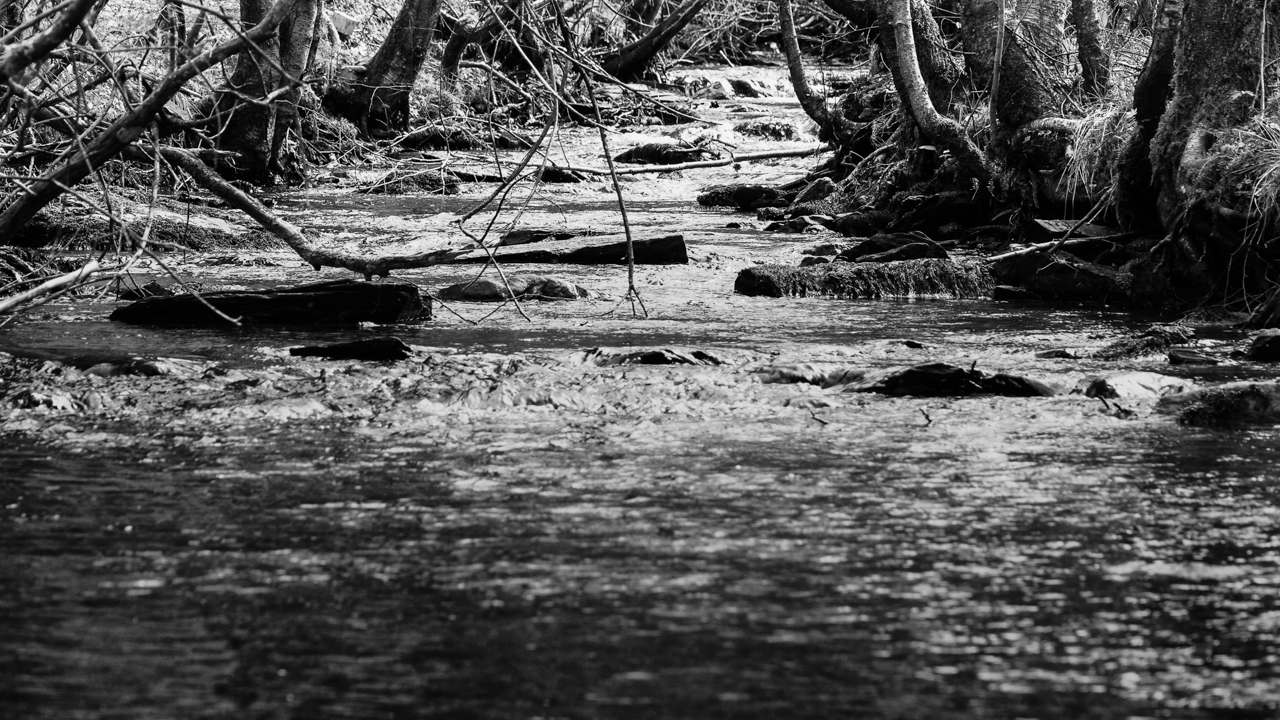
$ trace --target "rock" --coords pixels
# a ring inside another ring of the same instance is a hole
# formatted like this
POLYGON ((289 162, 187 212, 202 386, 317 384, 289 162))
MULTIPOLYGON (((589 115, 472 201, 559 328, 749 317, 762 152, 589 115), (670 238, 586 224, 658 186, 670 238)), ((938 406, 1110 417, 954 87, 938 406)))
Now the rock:
POLYGON ((674 348, 594 348, 572 354, 566 359, 576 364, 591 364, 599 366, 611 366, 637 364, 652 365, 675 365, 679 364, 698 365, 723 365, 724 361, 712 354, 703 350, 674 348))
POLYGON ((837 189, 837 185, 829 178, 823 177, 815 180, 798 193, 795 198, 790 207, 794 208, 801 205, 817 202, 826 198, 833 194, 837 189))
POLYGON ((808 256, 801 259, 799 266, 802 267, 809 267, 811 266, 828 264, 833 261, 825 257, 817 256, 808 256))
POLYGON ((990 294, 991 282, 985 262, 973 260, 959 261, 951 260, 925 259, 883 263, 832 263, 809 267, 774 265, 760 265, 741 270, 735 282, 735 291, 743 295, 776 297, 807 296, 831 297, 845 299, 878 299, 890 297, 921 297, 984 298, 990 294))
POLYGON ((332 360, 360 360, 380 362, 388 362, 408 359, 412 354, 412 349, 397 337, 379 337, 319 346, 305 346, 290 348, 289 352, 291 356, 304 357, 317 357, 332 360))
POLYGON ((879 234, 853 244, 839 254, 840 259, 852 262, 858 262, 868 256, 879 255, 913 244, 935 244, 925 233, 915 232, 897 233, 879 234))
POLYGON ((1211 428, 1233 428, 1253 424, 1280 424, 1280 383, 1235 382, 1219 386, 1166 397, 1160 400, 1156 407, 1157 412, 1177 415, 1180 423, 1189 426, 1211 428))
POLYGON ((203 300, 192 295, 146 298, 115 310, 110 316, 111 320, 132 324, 171 327, 230 327, 231 323, 208 308, 205 301, 246 326, 292 325, 297 326, 319 326, 328 325, 355 326, 362 322, 389 324, 418 322, 431 319, 431 299, 421 294, 417 286, 406 282, 390 281, 375 283, 350 280, 337 280, 297 286, 257 291, 231 291, 202 293, 203 300))
POLYGON ((1103 360, 1119 360, 1164 353, 1172 346, 1185 344, 1194 340, 1194 330, 1188 327, 1176 325, 1153 325, 1142 333, 1133 337, 1122 339, 1092 353, 1090 357, 1103 360))
POLYGON ((785 141, 800 140, 804 138, 804 134, 794 122, 769 118, 756 118, 736 123, 732 129, 739 134, 763 138, 778 141, 785 141))
POLYGON ((724 100, 733 99, 736 95, 733 88, 727 80, 723 79, 718 79, 711 84, 704 93, 703 96, 709 99, 718 100, 724 100))
POLYGON ((946 259, 950 256, 942 247, 933 242, 925 243, 921 242, 905 245, 885 252, 862 256, 856 262, 865 263, 878 263, 926 259, 930 258, 937 259, 946 259))
POLYGON ((769 97, 773 94, 769 92, 757 83, 747 79, 736 78, 728 80, 733 91, 740 97, 751 98, 769 97))
POLYGON ((68 363, 83 368, 86 374, 104 377, 135 375, 150 377, 165 375, 180 376, 192 376, 207 368, 209 364, 197 361, 174 358, 140 358, 136 357, 109 359, 101 359, 86 367, 86 361, 73 357, 68 359, 68 363))
POLYGON ((921 397, 944 397, 978 395, 992 395, 1016 397, 1046 397, 1058 394, 1057 389, 1043 382, 1020 376, 999 373, 992 375, 972 369, 967 369, 947 363, 928 363, 859 380, 843 387, 842 392, 870 392, 891 395, 907 395, 921 397))
POLYGON ((511 299, 513 293, 521 299, 566 300, 595 297, 591 291, 562 278, 551 276, 517 274, 507 276, 507 283, 503 283, 501 278, 493 276, 485 277, 448 286, 438 292, 439 297, 446 300, 475 301, 502 301, 511 299))
POLYGON ((802 363, 771 366, 752 373, 761 382, 767 384, 808 384, 827 388, 842 384, 860 381, 867 375, 865 370, 822 363, 802 363))
MULTIPOLYGON (((1059 240, 1076 225, 1077 220, 1041 219, 1036 218, 1028 227, 1026 241, 1035 244, 1059 240)), ((1119 230, 1096 224, 1085 224, 1074 230, 1070 238, 1095 238, 1119 234, 1119 230)))
POLYGON ((705 147, 699 146, 688 147, 670 143, 657 142, 643 144, 629 149, 615 157, 614 162, 630 164, 673 165, 693 161, 718 158, 719 154, 705 147))
POLYGON ((1040 299, 1038 295, 1024 288, 1006 285, 996 285, 992 291, 992 300, 999 301, 1035 301, 1040 299))
POLYGON ((1184 379, 1148 372, 1135 371, 1083 380, 1077 391, 1082 391, 1085 397, 1128 400, 1147 399, 1157 399, 1168 395, 1183 393, 1195 388, 1194 383, 1184 379))
POLYGON ((698 204, 704 206, 729 206, 744 210, 754 210, 765 207, 786 207, 790 200, 790 194, 771 186, 751 184, 733 184, 707 187, 697 198, 698 204))
POLYGON ((786 218, 786 213, 784 209, 779 207, 767 207, 757 210, 757 220, 764 221, 779 221, 786 218))
POLYGON ((1170 364, 1177 365, 1216 365, 1220 363, 1219 360, 1194 350, 1187 348, 1171 348, 1168 352, 1168 356, 1170 364))
POLYGON ((871 212, 855 212, 842 214, 836 217, 835 228, 839 233, 848 237, 862 237, 873 236, 880 232, 891 222, 892 218, 886 211, 873 211, 871 212))
POLYGON ((1043 250, 1005 257, 992 264, 991 273, 997 284, 1021 287, 1047 300, 1088 301, 1118 301, 1127 299, 1131 279, 1128 274, 1114 269, 1084 261, 1069 254, 1061 253, 1051 256, 1043 250))
POLYGON ((848 245, 844 243, 823 242, 801 249, 801 254, 815 256, 835 256, 847 249, 848 245))
POLYGON ((1270 331, 1265 331, 1254 338, 1254 339, 1246 354, 1246 358, 1251 361, 1272 363, 1280 361, 1280 332, 1270 331))
POLYGON ((782 221, 774 222, 764 228, 765 232, 778 232, 797 233, 808 232, 814 229, 825 230, 833 220, 830 216, 822 215, 809 215, 782 221))
POLYGON ((1042 359, 1079 359, 1085 356, 1074 350, 1066 348, 1056 348, 1035 353, 1035 357, 1042 359))
MULTIPOLYGON (((624 236, 614 234, 574 238, 567 240, 545 240, 537 243, 534 248, 499 246, 493 249, 493 255, 501 262, 507 264, 519 263, 605 265, 626 263, 626 241, 624 236)), ((636 264, 651 265, 688 264, 688 255, 683 235, 675 234, 656 237, 633 237, 633 251, 636 264)), ((454 263, 487 263, 488 255, 482 250, 476 250, 455 260, 454 263)))

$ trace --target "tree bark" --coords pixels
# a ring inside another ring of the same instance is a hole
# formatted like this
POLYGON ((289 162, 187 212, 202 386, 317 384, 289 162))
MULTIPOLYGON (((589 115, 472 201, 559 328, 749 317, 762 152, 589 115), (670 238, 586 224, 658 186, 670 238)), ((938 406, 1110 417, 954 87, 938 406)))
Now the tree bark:
POLYGON ((1135 130, 1122 153, 1116 191, 1118 217, 1122 226, 1128 229, 1155 229, 1161 226, 1157 205, 1158 193, 1152 173, 1151 144, 1173 90, 1172 83, 1175 67, 1175 52, 1182 19, 1183 0, 1161 0, 1157 13, 1150 50, 1134 89, 1135 130))
POLYGON ((1278 276, 1272 244, 1276 237, 1277 207, 1255 207, 1251 190, 1267 170, 1261 167, 1251 171, 1240 159, 1271 151, 1272 145, 1259 139, 1254 121, 1273 114, 1280 74, 1273 59, 1280 56, 1280 34, 1263 30, 1280 23, 1280 5, 1263 0, 1186 0, 1175 52, 1174 89, 1152 142, 1151 157, 1159 217, 1170 234, 1153 255, 1142 276, 1141 292, 1181 305, 1253 296, 1275 285, 1278 276))
POLYGON ((1110 81, 1110 60, 1102 39, 1102 32, 1094 0, 1072 0, 1070 19, 1075 29, 1078 61, 1081 68, 1082 78, 1082 88, 1087 98, 1101 98, 1107 93, 1110 81))
POLYGON ((709 0, 689 0, 673 11, 650 31, 634 42, 620 48, 603 60, 602 66, 605 71, 624 82, 635 82, 641 80, 650 63, 697 15, 709 0))
MULTIPOLYGON (((218 94, 218 111, 229 115, 218 138, 218 149, 238 153, 236 160, 220 165, 219 170, 228 176, 258 184, 271 184, 275 175, 283 170, 280 154, 282 144, 297 115, 298 84, 307 69, 316 17, 320 10, 318 0, 296 0, 292 10, 280 25, 279 32, 259 44, 263 56, 246 51, 239 57, 227 88, 218 94)), ((244 24, 258 23, 267 11, 266 0, 240 0, 241 18, 244 24)))
MULTIPOLYGON (((964 94, 964 67, 957 57, 952 53, 926 0, 911 0, 912 33, 916 50, 916 61, 934 107, 945 115, 964 94)), ((892 9, 889 0, 875 0, 878 30, 876 38, 900 96, 903 97, 903 82, 899 68, 897 43, 892 9)))
POLYGON ((367 137, 382 137, 407 129, 410 115, 409 99, 412 88, 427 58, 439 10, 439 0, 405 0, 386 38, 360 78, 349 89, 333 88, 326 98, 326 104, 339 114, 355 123, 367 137))

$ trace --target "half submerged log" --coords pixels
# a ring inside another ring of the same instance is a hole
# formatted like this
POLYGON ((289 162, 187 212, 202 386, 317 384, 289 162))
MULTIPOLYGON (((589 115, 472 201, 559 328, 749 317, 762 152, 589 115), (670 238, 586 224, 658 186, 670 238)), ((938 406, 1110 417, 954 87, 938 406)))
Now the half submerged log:
POLYGON ((413 353, 412 349, 397 337, 379 337, 326 345, 293 347, 288 351, 292 357, 314 357, 332 360, 359 360, 379 362, 391 362, 408 359, 413 353))
POLYGON ((806 267, 766 265, 743 269, 735 282, 735 291, 743 295, 772 297, 807 296, 831 297, 842 299, 877 299, 893 297, 922 297, 981 298, 990 296, 993 284, 985 262, 924 259, 882 263, 835 263, 806 267))
POLYGON ((130 324, 170 327, 213 327, 230 325, 227 319, 218 315, 209 305, 243 325, 260 326, 355 326, 362 322, 382 324, 412 323, 431 319, 431 302, 429 297, 424 297, 417 286, 406 282, 375 283, 352 280, 338 280, 263 291, 230 291, 143 299, 114 311, 109 319, 130 324))
MULTIPOLYGON (((624 237, 619 235, 598 236, 573 238, 568 240, 546 240, 537 243, 534 249, 517 245, 513 247, 503 246, 492 248, 493 255, 501 263, 607 265, 626 263, 626 242, 624 237)), ((682 234, 674 234, 659 237, 633 238, 634 262, 639 265, 688 264, 687 248, 682 234)), ((488 261, 488 255, 483 251, 475 251, 453 261, 459 263, 483 263, 488 261)))

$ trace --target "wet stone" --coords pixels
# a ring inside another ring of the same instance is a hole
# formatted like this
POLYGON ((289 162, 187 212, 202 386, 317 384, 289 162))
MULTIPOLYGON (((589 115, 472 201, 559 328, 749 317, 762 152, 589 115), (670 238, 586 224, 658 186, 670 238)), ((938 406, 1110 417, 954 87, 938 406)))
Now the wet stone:
POLYGON ((1148 372, 1128 372, 1084 380, 1078 389, 1087 397, 1125 400, 1156 399, 1170 395, 1184 393, 1196 388, 1194 383, 1184 379, 1148 372))
POLYGON ((1217 359, 1197 351, 1187 348, 1171 348, 1168 353, 1169 363, 1175 365, 1216 365, 1221 362, 1217 359))
POLYGON ((504 301, 516 297, 521 299, 562 300, 584 299, 594 297, 594 293, 563 278, 550 276, 516 274, 507 276, 505 284, 500 277, 487 276, 449 286, 439 291, 438 296, 446 300, 473 301, 504 301))
POLYGON ((1280 422, 1280 383, 1237 382, 1164 398, 1157 405, 1157 411, 1176 415, 1180 424, 1196 427, 1229 429, 1254 424, 1271 424, 1280 422))
POLYGON ((396 361, 408 359, 413 353, 412 349, 397 337, 381 337, 317 346, 302 346, 289 349, 289 355, 300 357, 314 357, 332 360, 360 360, 378 362, 396 361))
POLYGON ((860 392, 923 397, 944 397, 978 395, 991 395, 1017 397, 1047 397, 1059 394, 1057 389, 1046 383, 1026 377, 1002 373, 988 374, 972 368, 968 369, 947 363, 928 363, 869 377, 850 383, 842 388, 842 392, 860 392))

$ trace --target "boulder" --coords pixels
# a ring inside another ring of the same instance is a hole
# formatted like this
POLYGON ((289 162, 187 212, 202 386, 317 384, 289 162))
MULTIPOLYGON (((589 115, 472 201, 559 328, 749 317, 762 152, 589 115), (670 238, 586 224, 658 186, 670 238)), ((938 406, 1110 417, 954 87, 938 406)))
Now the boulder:
POLYGON ((1265 331, 1254 338, 1254 339, 1246 354, 1246 358, 1251 361, 1272 363, 1280 361, 1280 332, 1274 331, 1265 331))
POLYGON ((843 250, 839 255, 840 259, 852 262, 857 262, 868 256, 879 255, 913 244, 929 244, 934 242, 922 232, 908 232, 906 233, 888 233, 878 234, 856 243, 843 250))
POLYGON ((1082 381, 1076 392, 1083 392, 1086 397, 1131 400, 1156 399, 1170 395, 1184 393, 1196 388, 1193 382, 1184 379, 1148 372, 1135 371, 1091 378, 1082 381))
POLYGON ((1192 341, 1195 336, 1194 329, 1179 325, 1152 325, 1151 327, 1137 335, 1114 342, 1103 348, 1092 353, 1090 357, 1103 360, 1113 360, 1126 359, 1164 353, 1173 346, 1185 344, 1192 341))
POLYGON ((483 277, 449 286, 436 293, 441 299, 464 301, 502 301, 511 299, 513 292, 520 299, 565 300, 594 297, 592 292, 565 279, 553 276, 515 274, 507 276, 507 284, 495 275, 483 277))
POLYGON ((1233 382, 1223 385, 1165 397, 1155 406, 1158 412, 1176 415, 1180 423, 1189 426, 1211 428, 1233 428, 1253 424, 1280 424, 1280 383, 1233 382))
POLYGON ((1020 397, 1045 397, 1059 394, 1057 389, 1043 382, 1026 377, 1001 373, 990 375, 974 369, 967 369, 954 365, 940 362, 919 365, 878 375, 865 377, 843 386, 842 392, 865 392, 899 396, 942 397, 985 395, 1020 397))
POLYGON ((1168 352, 1168 357, 1170 364, 1177 365, 1218 365, 1220 361, 1203 353, 1187 348, 1170 348, 1168 352))
POLYGON ((753 184, 733 184, 707 187, 697 198, 698 204, 704 206, 728 206, 743 210, 754 210, 765 207, 785 207, 790 203, 791 194, 772 186, 753 184))
POLYGON ((926 259, 946 259, 950 256, 941 246, 932 242, 920 242, 905 245, 880 253, 862 256, 857 262, 866 263, 878 263, 926 259))

